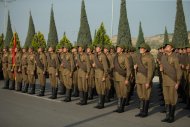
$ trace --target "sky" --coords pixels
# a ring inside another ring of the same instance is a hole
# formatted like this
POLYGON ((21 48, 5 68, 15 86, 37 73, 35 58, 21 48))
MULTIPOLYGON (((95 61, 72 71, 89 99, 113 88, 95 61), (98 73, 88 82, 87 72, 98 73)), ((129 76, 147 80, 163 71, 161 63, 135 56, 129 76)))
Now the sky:
MULTIPOLYGON (((24 44, 27 35, 29 20, 29 11, 31 10, 36 31, 36 32, 41 31, 45 36, 46 41, 47 39, 49 30, 50 16, 50 10, 53 3, 54 14, 58 35, 59 41, 65 32, 70 40, 73 42, 76 42, 80 25, 81 0, 11 0, 7 5, 10 12, 12 28, 13 30, 18 32, 22 45, 24 44)), ((137 37, 138 35, 139 22, 141 21, 145 37, 164 33, 165 25, 167 28, 169 33, 173 33, 174 29, 176 10, 176 0, 127 0, 127 13, 132 37, 137 37)), ((85 0, 87 16, 90 27, 92 38, 93 38, 95 30, 99 27, 102 22, 104 23, 106 29, 109 36, 111 35, 111 28, 112 6, 112 0, 85 0)), ((120 12, 120 0, 114 0, 113 34, 113 35, 117 35, 118 29, 119 20, 120 12)), ((5 22, 7 18, 7 14, 5 10, 4 3, 0 0, 0 33, 3 33, 5 30, 5 22)), ((183 0, 184 14, 185 12, 186 20, 187 30, 190 31, 190 0, 183 0)))

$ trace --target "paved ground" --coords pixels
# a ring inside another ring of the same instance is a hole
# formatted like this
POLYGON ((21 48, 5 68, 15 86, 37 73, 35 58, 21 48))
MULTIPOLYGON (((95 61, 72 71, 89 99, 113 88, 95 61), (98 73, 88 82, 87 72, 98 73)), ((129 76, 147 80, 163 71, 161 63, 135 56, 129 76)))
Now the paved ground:
MULTIPOLYGON (((190 114, 190 111, 185 110, 181 109, 185 106, 183 104, 179 104, 176 113, 176 122, 171 124, 161 123, 160 121, 165 115, 159 112, 161 108, 158 103, 157 86, 155 82, 152 94, 151 107, 149 111, 149 117, 145 118, 137 118, 133 116, 138 112, 137 106, 136 93, 133 97, 133 100, 130 106, 126 107, 126 112, 120 114, 112 112, 116 107, 116 102, 114 101, 107 103, 105 109, 100 110, 93 108, 96 104, 97 100, 89 101, 89 104, 85 106, 80 106, 75 104, 79 101, 79 98, 72 98, 73 101, 69 103, 62 102, 63 96, 58 95, 58 99, 54 100, 47 99, 51 93, 47 90, 45 97, 38 97, 35 95, 30 95, 8 90, 0 89, 0 127, 127 127, 186 127, 190 127, 190 118, 186 117, 190 114)), ((0 87, 3 87, 3 82, 0 80, 0 87)))

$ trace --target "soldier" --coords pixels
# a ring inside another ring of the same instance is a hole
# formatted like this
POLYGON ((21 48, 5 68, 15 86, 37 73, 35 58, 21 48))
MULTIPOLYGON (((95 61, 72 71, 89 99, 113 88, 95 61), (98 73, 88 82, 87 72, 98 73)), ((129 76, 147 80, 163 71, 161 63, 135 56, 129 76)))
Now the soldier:
POLYGON ((108 64, 106 55, 102 52, 103 47, 101 46, 103 45, 98 44, 96 47, 96 52, 94 56, 94 61, 93 66, 95 69, 95 82, 96 88, 99 98, 99 100, 97 106, 94 107, 100 109, 104 108, 105 99, 106 89, 106 78, 108 75, 108 64))
POLYGON ((73 82, 72 80, 73 84, 73 91, 72 96, 74 97, 78 97, 79 95, 78 84, 77 86, 78 82, 77 84, 78 80, 78 71, 77 60, 77 56, 78 52, 77 51, 77 47, 76 46, 72 48, 72 52, 74 64, 73 77, 73 82))
MULTIPOLYGON (((189 43, 186 47, 187 49, 188 59, 187 68, 186 66, 187 71, 188 75, 187 73, 188 77, 188 83, 187 86, 188 84, 187 88, 188 87, 187 91, 188 99, 188 103, 189 105, 186 106, 189 107, 188 110, 190 108, 190 45, 189 43)), ((190 118, 190 115, 189 116, 190 118)))
POLYGON ((52 96, 48 98, 52 99, 56 99, 57 98, 58 82, 58 78, 59 62, 58 57, 56 53, 55 52, 55 46, 51 45, 48 50, 49 53, 47 53, 47 57, 48 67, 47 66, 49 75, 50 82, 52 89, 52 96))
POLYGON ((72 83, 72 81, 74 68, 73 55, 69 52, 70 48, 71 48, 69 44, 65 44, 63 48, 64 55, 62 60, 61 63, 61 68, 63 68, 61 72, 61 75, 63 79, 63 82, 66 88, 66 96, 64 100, 66 102, 70 102, 71 100, 72 83))
POLYGON ((79 45, 78 48, 77 63, 78 69, 79 67, 78 72, 78 84, 79 92, 80 102, 76 104, 81 105, 85 105, 87 104, 88 96, 88 83, 87 83, 90 71, 90 62, 88 57, 86 53, 85 52, 85 46, 83 45, 79 45))
POLYGON ((94 49, 92 45, 91 45, 87 47, 86 51, 89 58, 90 64, 90 71, 88 79, 88 99, 91 100, 93 99, 95 85, 94 72, 95 74, 94 70, 93 66, 92 66, 94 58, 94 54, 92 52, 94 49))
POLYGON ((104 53, 106 56, 108 64, 108 76, 106 78, 106 91, 105 102, 110 102, 110 98, 111 86, 112 84, 111 83, 112 81, 110 80, 113 80, 113 57, 110 53, 110 46, 109 45, 105 45, 104 48, 104 53))
POLYGON ((27 74, 29 83, 29 87, 30 89, 29 94, 35 94, 35 81, 36 83, 35 74, 36 68, 35 59, 34 48, 31 46, 30 46, 28 51, 27 62, 27 74))
POLYGON ((163 91, 166 108, 166 118, 162 120, 162 122, 166 122, 170 123, 174 122, 175 107, 177 102, 178 96, 177 91, 179 87, 181 78, 182 76, 182 71, 179 62, 179 60, 175 54, 173 53, 174 47, 172 43, 166 43, 164 47, 165 55, 162 55, 161 59, 160 70, 162 72, 163 80, 163 91))
POLYGON ((9 89, 9 82, 8 67, 8 58, 9 54, 8 51, 8 47, 7 46, 3 48, 2 64, 2 67, 4 79, 4 87, 2 88, 6 89, 9 89))
POLYGON ((60 89, 59 93, 60 95, 64 95, 66 91, 66 88, 64 84, 63 77, 61 74, 61 71, 63 71, 63 68, 61 66, 61 64, 60 64, 64 57, 63 47, 60 46, 58 49, 57 53, 59 61, 60 66, 59 67, 59 74, 58 72, 60 84, 60 89))
POLYGON ((10 46, 9 50, 8 61, 8 70, 9 80, 11 85, 9 89, 11 90, 15 90, 15 77, 14 72, 13 59, 12 49, 13 50, 10 46))
POLYGON ((44 48, 42 47, 38 47, 38 54, 35 55, 35 60, 37 68, 37 72, 40 88, 40 94, 39 92, 38 96, 44 96, 45 91, 46 77, 45 75, 47 70, 47 60, 46 56, 44 52, 44 48))
POLYGON ((21 62, 22 54, 20 50, 21 50, 19 46, 18 45, 15 49, 15 54, 16 52, 15 59, 15 65, 14 70, 16 78, 15 77, 16 81, 17 89, 15 90, 20 91, 22 90, 22 77, 21 66, 21 62))
MULTIPOLYGON (((130 90, 128 94, 128 96, 126 102, 126 106, 130 104, 129 101, 130 103, 131 97, 133 94, 135 87, 135 83, 136 85, 135 80, 135 71, 132 66, 132 70, 130 80, 129 79, 130 85, 130 90)), ((128 53, 129 54, 131 58, 130 58, 132 62, 131 61, 132 65, 133 67, 136 62, 135 59, 136 61, 136 52, 135 54, 136 48, 134 47, 130 47, 128 53)))
POLYGON ((124 108, 126 103, 126 99, 128 95, 128 92, 130 88, 130 82, 129 82, 131 74, 131 66, 132 66, 129 61, 129 58, 125 56, 127 55, 125 53, 124 55, 125 46, 120 44, 121 45, 117 45, 117 52, 115 56, 113 61, 114 69, 114 75, 115 87, 118 100, 118 108, 115 110, 113 111, 116 112, 120 113, 124 112, 124 108))
POLYGON ((28 46, 27 48, 26 46, 22 48, 22 52, 21 65, 22 69, 21 67, 22 77, 23 87, 23 91, 21 92, 26 93, 28 92, 28 88, 29 84, 27 72, 27 66, 28 52, 27 53, 28 46))
POLYGON ((140 54, 137 54, 136 58, 136 65, 134 65, 135 70, 136 72, 136 76, 137 92, 140 102, 140 110, 139 114, 136 115, 136 117, 144 117, 148 116, 149 101, 151 92, 152 85, 152 81, 154 72, 155 65, 153 56, 150 53, 150 46, 144 43, 139 46, 140 52, 140 54))

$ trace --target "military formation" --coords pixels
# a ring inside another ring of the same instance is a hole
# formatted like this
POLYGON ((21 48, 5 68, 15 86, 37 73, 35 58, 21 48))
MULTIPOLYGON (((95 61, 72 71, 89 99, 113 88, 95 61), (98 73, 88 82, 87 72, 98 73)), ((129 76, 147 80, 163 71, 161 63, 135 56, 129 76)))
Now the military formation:
POLYGON ((4 79, 4 89, 20 91, 24 93, 35 94, 36 86, 36 79, 38 79, 40 91, 39 91, 38 96, 45 96, 46 84, 46 79, 49 78, 52 93, 49 99, 56 99, 58 94, 65 95, 63 101, 66 102, 70 102, 73 97, 80 97, 78 105, 87 105, 89 100, 94 99, 94 96, 98 96, 97 105, 93 108, 103 109, 105 104, 117 98, 118 104, 114 112, 122 113, 125 111, 125 107, 130 104, 131 97, 136 89, 139 102, 139 112, 134 116, 139 117, 147 117, 153 84, 152 80, 155 75, 156 69, 158 74, 160 83, 160 92, 161 102, 165 107, 162 112, 166 113, 166 117, 161 121, 171 123, 175 121, 175 110, 178 98, 187 104, 186 109, 190 109, 190 45, 177 48, 174 47, 172 43, 167 43, 159 48, 156 60, 151 53, 151 49, 149 45, 144 43, 138 47, 138 51, 133 47, 126 47, 125 45, 119 44, 115 46, 105 45, 98 44, 94 46, 79 45, 71 47, 70 45, 66 44, 56 50, 56 46, 50 46, 46 49, 39 46, 36 52, 33 47, 25 47, 21 48, 17 47, 14 49, 15 53, 13 56, 13 48, 8 47, 4 47, 1 57, 2 67, 4 79), (15 57, 15 61, 13 65, 13 57, 15 57))

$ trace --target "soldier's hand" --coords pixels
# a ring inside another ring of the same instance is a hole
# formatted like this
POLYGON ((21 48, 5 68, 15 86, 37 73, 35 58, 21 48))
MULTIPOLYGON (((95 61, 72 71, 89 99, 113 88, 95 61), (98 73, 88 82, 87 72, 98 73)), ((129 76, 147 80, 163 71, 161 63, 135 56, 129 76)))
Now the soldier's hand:
POLYGON ((103 83, 105 81, 105 77, 103 77, 102 80, 103 83))
POLYGON ((138 65, 136 63, 134 66, 135 71, 138 67, 138 65))
POLYGON ((163 66, 164 65, 160 64, 160 69, 161 73, 163 70, 163 66))
POLYGON ((57 76, 58 76, 58 73, 54 74, 57 76))
POLYGON ((62 65, 61 63, 61 67, 64 67, 63 63, 62 65))
POLYGON ((93 62, 92 67, 95 67, 95 63, 94 64, 93 62))
POLYGON ((125 80, 125 85, 128 85, 129 83, 129 81, 127 80, 125 80))
POLYGON ((179 86, 179 84, 175 84, 175 89, 178 90, 179 86))
POLYGON ((71 79, 73 74, 74 73, 70 73, 69 77, 70 76, 71 79))
POLYGON ((87 80, 89 76, 87 75, 89 74, 86 74, 86 78, 87 80))
POLYGON ((150 88, 150 84, 148 83, 146 83, 145 86, 146 89, 149 89, 150 88))
POLYGON ((44 70, 43 74, 45 75, 46 73, 44 70))

